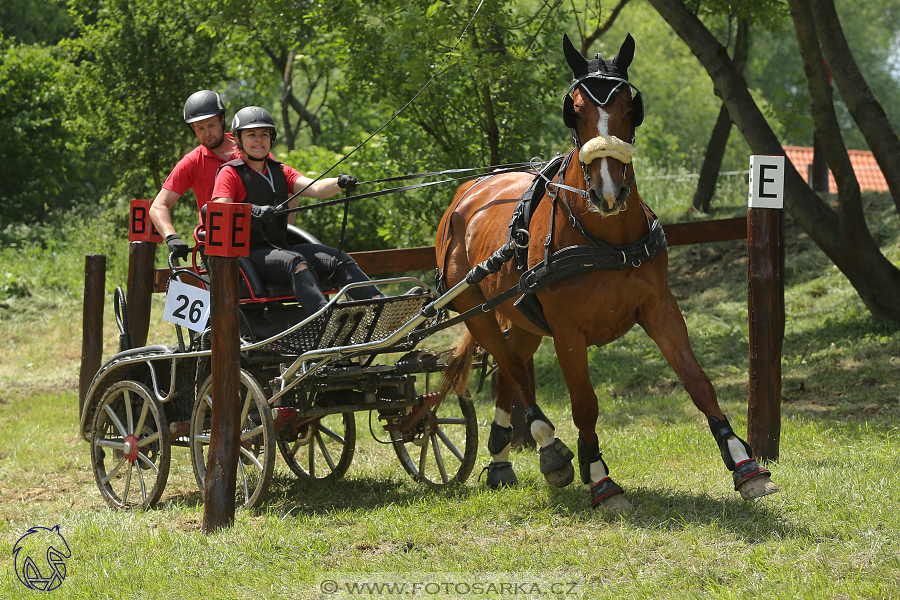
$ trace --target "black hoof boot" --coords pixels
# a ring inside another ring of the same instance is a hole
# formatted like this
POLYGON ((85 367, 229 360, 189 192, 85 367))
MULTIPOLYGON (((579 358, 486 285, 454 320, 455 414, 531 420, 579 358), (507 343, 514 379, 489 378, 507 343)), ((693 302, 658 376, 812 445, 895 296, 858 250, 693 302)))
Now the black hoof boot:
POLYGON ((718 419, 714 417, 709 417, 710 428, 719 447, 723 461, 728 469, 732 472, 734 489, 740 493, 743 499, 752 499, 780 491, 770 478, 771 472, 759 464, 753 457, 752 447, 735 434, 727 419, 718 419), (728 447, 728 439, 734 436, 744 447, 749 458, 735 464, 734 460, 728 447))
POLYGON ((574 468, 571 464, 575 454, 558 438, 554 438, 553 443, 539 450, 540 462, 540 469, 547 482, 556 487, 565 487, 571 483, 574 479, 574 468))
POLYGON ((618 494, 621 495, 625 491, 608 476, 594 484, 591 488, 591 505, 593 509, 603 506, 604 501, 618 494))
POLYGON ((508 461, 492 462, 484 468, 482 472, 487 471, 486 485, 490 488, 495 490, 505 487, 513 487, 519 484, 513 468, 511 462, 508 461))

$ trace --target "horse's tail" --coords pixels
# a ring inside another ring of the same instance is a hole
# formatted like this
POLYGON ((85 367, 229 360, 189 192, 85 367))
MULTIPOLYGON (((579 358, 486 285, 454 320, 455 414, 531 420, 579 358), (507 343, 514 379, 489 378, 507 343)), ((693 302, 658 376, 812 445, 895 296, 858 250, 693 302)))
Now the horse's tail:
POLYGON ((467 384, 472 368, 472 357, 476 344, 476 340, 466 328, 458 341, 454 356, 443 373, 443 381, 440 392, 442 398, 454 390, 459 396, 467 396, 467 384))

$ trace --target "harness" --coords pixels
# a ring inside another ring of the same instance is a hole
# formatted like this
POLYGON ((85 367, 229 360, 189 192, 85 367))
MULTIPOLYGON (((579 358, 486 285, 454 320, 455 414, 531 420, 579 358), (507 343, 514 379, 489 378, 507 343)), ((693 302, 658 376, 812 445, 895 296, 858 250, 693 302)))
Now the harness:
MULTIPOLYGON (((505 262, 515 258, 516 266, 521 273, 519 283, 501 294, 441 324, 442 328, 464 321, 479 313, 487 312, 517 295, 522 295, 514 304, 520 312, 547 335, 553 336, 536 293, 555 282, 579 273, 636 268, 657 256, 667 245, 664 231, 658 219, 651 209, 642 204, 649 231, 639 239, 620 246, 608 245, 585 229, 574 214, 565 198, 566 191, 588 198, 591 192, 566 185, 564 181, 566 171, 575 153, 574 149, 565 156, 557 156, 539 171, 517 204, 508 227, 507 242, 488 259, 471 270, 465 281, 472 286, 489 274, 497 272, 505 262), (528 268, 528 253, 531 218, 545 194, 551 201, 550 225, 545 240, 543 261, 528 268), (552 251, 554 226, 558 203, 564 207, 568 221, 584 238, 587 243, 552 251)), ((642 123, 644 116, 642 94, 627 80, 627 73, 617 71, 614 64, 604 60, 598 55, 595 61, 589 61, 587 69, 577 74, 564 97, 563 120, 570 128, 588 190, 592 189, 590 175, 586 165, 596 158, 611 156, 625 163, 630 162, 635 138, 635 128, 642 123), (579 87, 598 107, 609 104, 619 90, 626 87, 636 92, 632 99, 633 112, 630 144, 612 136, 581 143, 578 133, 572 91, 579 87)), ((442 236, 444 242, 438 250, 437 290, 442 294, 446 291, 444 267, 449 241, 449 218, 442 236)), ((627 197, 637 175, 633 176, 619 194, 627 197)), ((475 186, 471 186, 457 201, 458 205, 475 186)), ((430 335, 430 328, 425 328, 416 335, 430 335)))

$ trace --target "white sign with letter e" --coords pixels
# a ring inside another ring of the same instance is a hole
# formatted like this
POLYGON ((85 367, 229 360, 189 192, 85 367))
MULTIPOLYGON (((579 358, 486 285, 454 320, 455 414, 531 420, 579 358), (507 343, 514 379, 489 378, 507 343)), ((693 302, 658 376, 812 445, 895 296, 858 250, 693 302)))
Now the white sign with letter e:
POLYGON ((163 315, 163 319, 196 332, 201 332, 205 329, 210 309, 210 293, 206 290, 174 280, 169 283, 163 315))
POLYGON ((784 188, 785 156, 759 155, 752 155, 750 159, 749 192, 749 208, 771 208, 784 209, 784 188))

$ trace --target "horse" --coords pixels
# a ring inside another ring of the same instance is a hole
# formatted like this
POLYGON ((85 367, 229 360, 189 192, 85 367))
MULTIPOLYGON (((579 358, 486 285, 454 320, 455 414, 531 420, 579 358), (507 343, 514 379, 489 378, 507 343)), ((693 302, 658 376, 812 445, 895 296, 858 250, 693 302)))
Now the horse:
POLYGON ((751 447, 736 434, 720 407, 714 387, 695 357, 681 311, 668 286, 664 233, 655 215, 640 197, 632 161, 636 129, 643 120, 643 100, 639 90, 629 81, 627 70, 634 57, 635 41, 629 33, 613 59, 586 59, 564 35, 563 51, 574 78, 563 101, 563 120, 572 132, 574 146, 553 175, 552 170, 537 176, 527 172, 498 173, 461 185, 441 220, 436 238, 439 287, 447 289, 463 281, 472 269, 490 259, 503 265, 454 297, 453 308, 461 313, 471 312, 456 351, 445 372, 442 391, 464 394, 476 342, 495 358, 498 367, 497 398, 488 444, 487 485, 494 489, 518 484, 509 456, 512 441, 511 408, 516 395, 524 405, 527 426, 539 447, 540 470, 549 484, 562 488, 574 480, 573 453, 555 434, 554 425, 539 408, 526 364, 544 337, 550 335, 570 396, 573 421, 579 431, 577 446, 580 478, 591 490, 591 507, 622 511, 631 508, 622 488, 611 478, 597 439, 598 400, 589 377, 587 348, 612 343, 638 324, 653 339, 696 406, 706 417, 726 468, 732 472, 734 487, 746 500, 778 491, 767 470, 754 459, 751 447), (521 261, 491 258, 504 244, 528 251, 521 261), (529 222, 520 219, 528 210, 534 210, 529 222), (530 209, 519 200, 531 194, 530 209))

